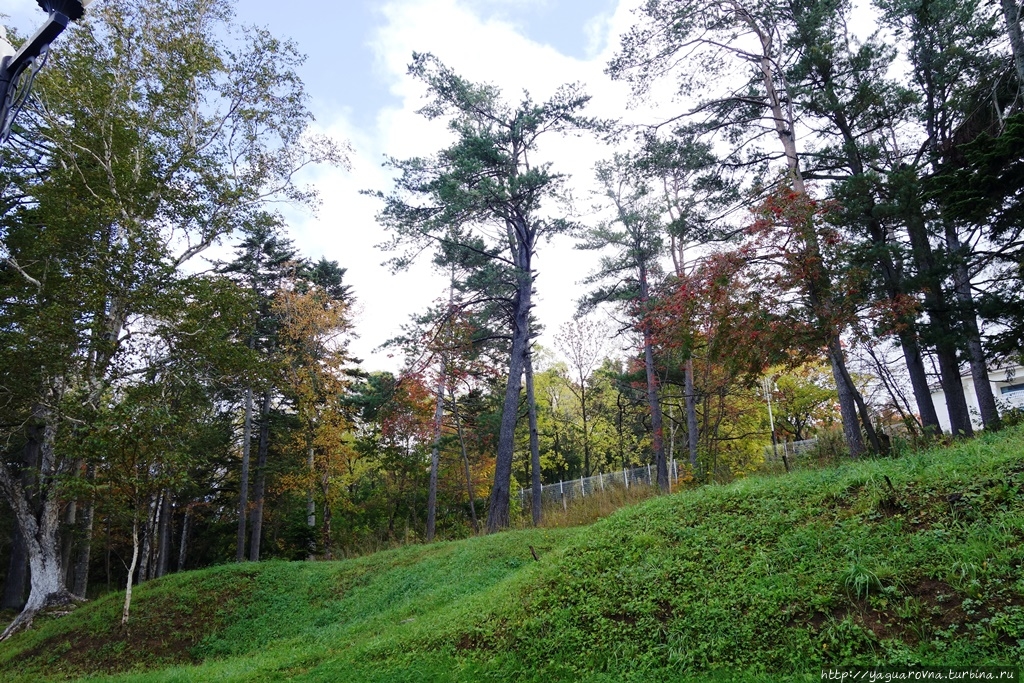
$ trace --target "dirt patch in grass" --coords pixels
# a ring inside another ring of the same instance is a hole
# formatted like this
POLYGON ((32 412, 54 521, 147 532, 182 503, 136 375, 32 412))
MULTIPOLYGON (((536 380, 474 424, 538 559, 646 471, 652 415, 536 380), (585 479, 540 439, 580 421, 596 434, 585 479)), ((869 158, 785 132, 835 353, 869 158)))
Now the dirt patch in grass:
POLYGON ((915 615, 901 614, 897 604, 880 605, 870 599, 857 599, 848 604, 835 607, 827 612, 817 611, 808 615, 795 614, 786 626, 805 626, 814 633, 819 633, 831 622, 839 622, 848 619, 871 632, 877 640, 895 639, 914 645, 918 640, 921 633, 958 628, 966 622, 988 616, 989 610, 983 607, 972 615, 968 615, 963 608, 963 598, 948 584, 942 581, 926 579, 907 587, 903 592, 906 599, 917 601, 919 608, 915 615))
POLYGON ((484 652, 492 652, 496 650, 499 643, 507 637, 509 625, 508 619, 502 618, 496 624, 493 632, 487 632, 483 630, 475 630, 464 633, 455 644, 455 650, 462 652, 469 652, 473 651, 484 652))
POLYGON ((130 622, 126 629, 121 629, 119 614, 111 614, 110 625, 103 629, 92 629, 87 626, 49 637, 25 652, 21 658, 27 668, 43 668, 51 675, 58 673, 68 675, 114 674, 128 671, 153 669, 180 664, 195 664, 202 660, 194 654, 194 649, 204 638, 220 629, 249 585, 251 576, 242 574, 227 587, 218 586, 216 590, 197 590, 184 600, 169 591, 160 591, 155 595, 140 596, 133 605, 130 622))

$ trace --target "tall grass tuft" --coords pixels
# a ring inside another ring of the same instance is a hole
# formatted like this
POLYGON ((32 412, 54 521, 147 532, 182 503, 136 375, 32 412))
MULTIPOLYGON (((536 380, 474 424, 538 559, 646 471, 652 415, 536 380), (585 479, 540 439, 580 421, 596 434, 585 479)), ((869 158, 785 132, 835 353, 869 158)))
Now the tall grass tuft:
MULTIPOLYGON (((628 488, 616 487, 568 500, 564 508, 561 502, 546 503, 542 509, 541 528, 565 528, 588 525, 608 516, 621 508, 630 506, 656 496, 660 490, 655 486, 635 485, 628 488)), ((526 528, 532 525, 527 513, 520 517, 519 528, 526 528)))

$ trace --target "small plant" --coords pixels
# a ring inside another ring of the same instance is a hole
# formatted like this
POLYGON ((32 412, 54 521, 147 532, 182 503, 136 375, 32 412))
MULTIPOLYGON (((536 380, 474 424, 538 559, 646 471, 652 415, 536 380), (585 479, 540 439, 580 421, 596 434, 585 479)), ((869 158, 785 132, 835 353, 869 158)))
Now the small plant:
POLYGON ((867 598, 871 593, 880 591, 882 587, 878 576, 863 565, 859 559, 851 558, 851 562, 841 574, 840 579, 849 596, 861 599, 867 598))
POLYGON ((951 567, 951 577, 957 582, 968 582, 976 580, 980 572, 979 566, 972 562, 959 560, 953 563, 951 567))
POLYGON ((1020 408, 1011 408, 1001 411, 1001 415, 1000 415, 1003 427, 1013 427, 1024 423, 1024 409, 1020 408))

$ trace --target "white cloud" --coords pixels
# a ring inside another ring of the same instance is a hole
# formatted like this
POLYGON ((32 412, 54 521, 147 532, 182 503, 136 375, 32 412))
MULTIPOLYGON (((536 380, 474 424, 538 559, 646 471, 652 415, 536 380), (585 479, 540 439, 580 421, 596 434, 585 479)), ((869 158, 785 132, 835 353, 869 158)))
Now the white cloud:
MULTIPOLYGON (((392 275, 381 263, 388 256, 373 247, 388 237, 374 219, 380 202, 358 193, 361 188, 387 190, 391 179, 381 165, 384 153, 401 158, 429 154, 443 147, 449 135, 442 121, 428 121, 414 112, 425 103, 423 85, 405 74, 413 52, 430 52, 465 78, 496 84, 510 100, 527 90, 535 100, 544 100, 565 82, 582 82, 593 97, 590 114, 605 117, 622 116, 628 92, 624 85, 610 82, 602 71, 618 39, 607 34, 629 23, 625 9, 591 22, 589 29, 595 53, 589 60, 579 60, 527 39, 514 25, 501 19, 483 17, 473 6, 457 0, 392 0, 380 9, 385 22, 369 40, 377 59, 377 75, 384 78, 399 104, 379 111, 374 130, 358 130, 343 111, 323 129, 339 139, 350 139, 355 150, 352 171, 322 170, 313 177, 322 194, 323 205, 316 219, 291 216, 302 252, 315 256, 322 254, 348 268, 350 281, 363 306, 357 326, 362 338, 353 346, 357 354, 368 359, 367 368, 396 367, 399 361, 373 351, 380 343, 398 333, 401 325, 444 293, 444 280, 430 272, 428 256, 409 272, 392 275)), ((537 259, 539 300, 536 312, 548 331, 541 342, 550 347, 552 333, 575 312, 575 301, 585 291, 578 283, 596 265, 596 254, 576 251, 567 237, 539 246, 537 259)), ((591 136, 547 140, 541 152, 554 163, 557 170, 573 175, 573 190, 582 211, 591 205, 590 186, 593 165, 611 152, 591 136)))

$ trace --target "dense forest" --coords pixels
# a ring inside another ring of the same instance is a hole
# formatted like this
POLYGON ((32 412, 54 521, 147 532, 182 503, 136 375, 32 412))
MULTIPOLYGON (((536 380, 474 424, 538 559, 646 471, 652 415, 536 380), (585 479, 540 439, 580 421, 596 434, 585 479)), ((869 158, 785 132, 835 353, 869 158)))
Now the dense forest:
POLYGON ((988 369, 1017 362, 1024 323, 1022 227, 1024 42, 1017 0, 875 0, 875 33, 851 35, 854 7, 844 0, 646 0, 605 73, 629 84, 637 101, 665 97, 673 117, 632 126, 591 116, 584 84, 567 84, 544 100, 508 98, 493 85, 468 81, 431 54, 412 54, 409 72, 429 93, 421 114, 448 123, 452 143, 429 157, 389 157, 395 187, 375 188, 392 268, 427 260, 450 284, 387 345, 405 361, 400 373, 371 369, 349 352, 359 295, 346 280, 345 261, 302 255, 292 241, 280 205, 315 206, 316 194, 297 180, 306 166, 348 164, 348 145, 313 135, 297 47, 263 29, 238 25, 229 6, 204 0, 98 2, 53 50, 0 153, 0 463, 2 608, 23 610, 4 636, 30 623, 39 609, 126 587, 124 618, 128 620, 132 585, 175 571, 231 561, 332 558, 408 542, 455 538, 541 520, 540 485, 650 464, 660 489, 668 491, 673 463, 691 484, 728 480, 762 466, 768 443, 821 437, 850 457, 888 453, 894 441, 938 435, 940 411, 948 411, 951 437, 969 437, 974 429, 960 375, 971 376, 984 429, 999 429, 1007 411, 990 389, 988 369), (534 259, 555 238, 601 255, 576 319, 553 331, 554 349, 539 346, 534 259), (583 134, 609 151, 593 173, 604 212, 589 222, 567 204, 566 177, 556 164, 535 162, 548 140, 583 134), (938 383, 947 401, 932 401, 938 383))

